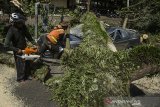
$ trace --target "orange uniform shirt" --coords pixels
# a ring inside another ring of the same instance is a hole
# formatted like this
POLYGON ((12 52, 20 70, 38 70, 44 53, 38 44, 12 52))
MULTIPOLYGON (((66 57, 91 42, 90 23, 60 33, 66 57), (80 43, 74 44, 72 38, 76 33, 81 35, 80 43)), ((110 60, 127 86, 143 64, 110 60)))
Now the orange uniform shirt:
POLYGON ((62 29, 55 29, 51 31, 47 36, 47 37, 50 41, 51 42, 54 44, 57 44, 57 42, 61 34, 64 34, 64 30, 62 29))

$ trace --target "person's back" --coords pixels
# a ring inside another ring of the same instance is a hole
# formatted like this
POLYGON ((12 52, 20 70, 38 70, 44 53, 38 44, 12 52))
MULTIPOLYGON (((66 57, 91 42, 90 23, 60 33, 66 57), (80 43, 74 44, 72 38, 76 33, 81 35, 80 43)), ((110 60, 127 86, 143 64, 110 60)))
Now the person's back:
POLYGON ((26 46, 25 33, 25 28, 21 29, 14 26, 11 26, 9 30, 8 29, 8 34, 12 34, 12 39, 13 37, 12 42, 13 46, 19 48, 20 49, 24 49, 26 46))
MULTIPOLYGON (((4 43, 6 47, 10 47, 10 40, 12 43, 13 47, 20 48, 18 49, 24 50, 26 46, 26 37, 29 41, 33 41, 33 39, 31 38, 26 26, 25 25, 21 25, 21 27, 17 27, 17 25, 13 25, 11 26, 10 26, 9 30, 8 30, 6 38, 5 43, 4 43)), ((11 47, 11 51, 13 49, 14 50, 16 49, 12 48, 11 47)))
POLYGON ((55 29, 51 31, 47 36, 47 37, 51 43, 56 44, 57 44, 58 41, 62 34, 63 36, 64 34, 64 30, 62 29, 55 29))

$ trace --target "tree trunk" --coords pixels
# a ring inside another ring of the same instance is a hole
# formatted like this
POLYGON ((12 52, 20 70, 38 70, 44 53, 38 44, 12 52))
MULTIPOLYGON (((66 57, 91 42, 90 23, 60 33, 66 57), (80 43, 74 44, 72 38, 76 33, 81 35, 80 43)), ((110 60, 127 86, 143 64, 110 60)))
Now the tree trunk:
POLYGON ((88 0, 87 3, 87 12, 91 11, 90 10, 90 4, 91 0, 88 0))
POLYGON ((158 72, 160 72, 160 67, 157 65, 145 65, 144 64, 143 69, 139 70, 131 75, 131 82, 133 82, 134 81, 142 78, 148 74, 154 74, 158 72))
MULTIPOLYGON (((127 14, 124 20, 123 27, 125 29, 127 25, 128 20, 128 16, 127 14)), ((129 10, 129 1, 131 0, 127 0, 127 7, 129 10)))
POLYGON ((128 16, 126 16, 124 20, 123 27, 125 29, 127 25, 128 20, 128 16))

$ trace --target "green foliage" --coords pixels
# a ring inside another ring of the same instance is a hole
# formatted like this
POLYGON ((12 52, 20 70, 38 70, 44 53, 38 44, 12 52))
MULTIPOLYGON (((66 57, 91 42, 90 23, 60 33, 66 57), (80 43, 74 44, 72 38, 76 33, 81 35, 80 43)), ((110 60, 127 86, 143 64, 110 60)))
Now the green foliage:
POLYGON ((158 35, 153 35, 149 37, 149 40, 152 45, 155 45, 160 43, 160 34, 156 34, 158 35))
POLYGON ((72 12, 71 11, 70 15, 72 18, 71 22, 70 20, 70 25, 73 26, 78 25, 76 24, 80 24, 80 19, 82 15, 82 14, 78 8, 77 8, 72 12))
POLYGON ((35 35, 34 34, 35 27, 31 25, 27 25, 27 27, 31 35, 35 35))
POLYGON ((70 53, 65 56, 64 54, 63 59, 63 65, 65 65, 65 72, 64 77, 61 78, 57 80, 55 80, 55 83, 52 88, 53 88, 53 92, 56 100, 60 102, 61 106, 65 106, 66 104, 70 107, 77 107, 79 106, 84 107, 88 106, 91 107, 102 106, 103 104, 103 99, 108 96, 112 95, 115 96, 119 95, 119 96, 123 95, 127 95, 126 88, 123 84, 123 81, 111 75, 112 70, 117 71, 114 69, 110 68, 112 64, 108 65, 107 64, 107 63, 113 55, 111 51, 110 51, 106 48, 98 45, 93 42, 88 42, 90 39, 90 41, 94 38, 90 38, 91 36, 84 40, 83 44, 80 45, 80 47, 74 50, 70 53))
POLYGON ((122 14, 123 16, 127 14, 129 17, 129 18, 131 21, 129 26, 136 29, 143 31, 152 33, 156 33, 160 32, 160 19, 159 21, 160 15, 160 1, 158 0, 142 0, 138 1, 133 1, 133 4, 131 0, 131 4, 129 8, 130 9, 124 8, 122 10, 122 14))
POLYGON ((49 71, 48 66, 45 65, 41 63, 34 63, 33 65, 35 66, 32 66, 32 72, 33 76, 37 78, 39 80, 43 82, 44 82, 47 75, 49 71))
POLYGON ((0 63, 3 64, 7 64, 9 66, 14 67, 14 63, 15 63, 13 56, 13 55, 0 52, 0 57, 1 55, 0 59, 0 63))
POLYGON ((135 63, 139 65, 145 64, 149 65, 152 64, 159 65, 160 63, 159 58, 160 60, 160 48, 154 47, 156 46, 149 45, 145 45, 143 46, 139 46, 134 49, 130 51, 129 56, 130 60, 135 63))
POLYGON ((32 0, 30 1, 32 2, 30 2, 26 0, 22 2, 23 7, 22 7, 26 15, 27 14, 29 16, 31 16, 35 15, 35 2, 32 0))
POLYGON ((105 32, 102 30, 99 22, 94 14, 89 12, 90 13, 86 13, 82 16, 81 20, 82 24, 83 22, 85 26, 83 28, 83 32, 92 31, 90 32, 95 31, 93 32, 97 37, 101 36, 105 38, 107 42, 107 37, 108 37, 106 32, 105 32))

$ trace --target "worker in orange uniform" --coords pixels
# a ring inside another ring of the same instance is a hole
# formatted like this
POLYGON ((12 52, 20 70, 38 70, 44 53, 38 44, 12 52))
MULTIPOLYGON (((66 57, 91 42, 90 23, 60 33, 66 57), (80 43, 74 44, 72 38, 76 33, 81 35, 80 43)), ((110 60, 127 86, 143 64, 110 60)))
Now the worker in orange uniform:
POLYGON ((37 42, 38 44, 38 51, 42 57, 44 53, 47 49, 48 50, 52 53, 54 58, 58 58, 58 56, 57 56, 59 53, 59 49, 61 45, 61 40, 62 42, 65 32, 65 28, 63 26, 59 25, 55 27, 54 28, 49 34, 47 34, 43 35, 39 38, 37 42))

